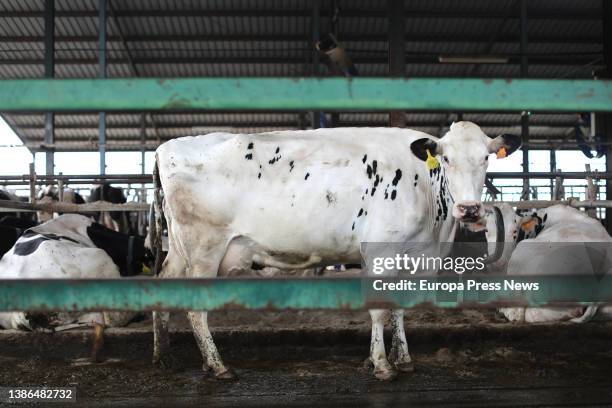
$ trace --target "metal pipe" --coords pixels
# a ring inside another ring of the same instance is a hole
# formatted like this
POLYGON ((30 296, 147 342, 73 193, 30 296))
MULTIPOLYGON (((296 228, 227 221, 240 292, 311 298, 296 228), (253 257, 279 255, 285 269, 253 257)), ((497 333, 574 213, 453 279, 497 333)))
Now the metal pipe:
MULTIPOLYGON (((45 78, 53 78, 55 70, 54 41, 55 13, 55 0, 46 0, 44 8, 44 74, 45 78)), ((44 138, 46 167, 46 174, 50 175, 54 174, 54 144, 55 140, 54 129, 54 112, 45 112, 44 138)))
POLYGON ((139 211, 148 211, 150 206, 145 203, 136 203, 136 202, 121 204, 117 204, 104 201, 99 201, 91 203, 79 204, 62 202, 56 201, 48 203, 27 203, 18 201, 0 200, 0 212, 12 212, 7 209, 23 211, 37 211, 69 213, 97 212, 102 211, 120 212, 139 211))
MULTIPOLYGON (((523 189, 522 198, 528 200, 529 198, 529 179, 526 174, 529 173, 529 151, 528 147, 529 139, 529 114, 526 110, 521 113, 521 138, 523 146, 522 149, 522 159, 523 181, 523 189)), ((520 44, 521 66, 521 77, 524 78, 528 77, 528 59, 527 55, 528 39, 527 1, 528 0, 520 0, 520 44)))
MULTIPOLYGON (((311 42, 310 46, 312 47, 312 77, 316 78, 320 76, 320 60, 319 51, 316 46, 320 39, 320 0, 313 0, 312 4, 311 27, 311 42)), ((320 127, 322 111, 315 110, 311 112, 311 126, 314 130, 320 127)))
POLYGON ((540 200, 518 201, 504 201, 486 202, 486 204, 495 205, 504 203, 509 205, 518 209, 528 209, 545 208, 559 204, 577 208, 612 208, 612 201, 606 200, 579 200, 572 199, 568 200, 540 200))
MULTIPOLYGON (((486 282, 493 287, 493 282, 499 282, 501 290, 463 291, 462 296, 441 296, 439 291, 420 290, 392 294, 381 292, 372 297, 364 287, 372 287, 374 281, 361 278, 297 278, 241 279, 223 278, 201 279, 52 279, 0 280, 0 311, 31 310, 49 311, 54 310, 74 311, 79 310, 131 310, 136 311, 159 310, 233 310, 256 309, 276 310, 291 309, 340 309, 344 310, 395 309, 431 304, 443 307, 484 307, 497 308, 503 305, 531 305, 535 306, 581 304, 585 302, 610 302, 612 298, 612 279, 599 280, 592 276, 512 276, 515 282, 537 282, 542 289, 535 291, 519 291, 504 285, 505 276, 480 276, 473 276, 480 282, 486 282)), ((445 276, 444 282, 462 282, 466 279, 461 276, 445 276)), ((401 277, 416 282, 424 277, 401 277)))
MULTIPOLYGON (((396 78, 400 78, 405 76, 406 63, 405 36, 404 0, 387 0, 388 20, 389 28, 388 35, 388 71, 389 77, 396 78)), ((389 112, 389 126, 402 128, 406 127, 406 116, 404 111, 400 110, 393 110, 389 112)))
POLYGON ((408 110, 491 111, 492 107, 497 111, 612 111, 612 82, 607 80, 478 79, 470 78, 457 79, 434 78, 333 78, 134 78, 100 79, 22 79, 0 80, 0 112, 35 111, 136 111, 251 110, 255 111, 338 110, 343 111, 358 110, 369 111, 408 110))
MULTIPOLYGON (((106 0, 99 0, 99 14, 98 18, 99 30, 98 58, 99 70, 99 78, 103 79, 106 78, 106 63, 106 46, 107 4, 106 0)), ((98 141, 100 174, 105 174, 106 168, 106 116, 105 112, 99 112, 99 128, 98 141)))

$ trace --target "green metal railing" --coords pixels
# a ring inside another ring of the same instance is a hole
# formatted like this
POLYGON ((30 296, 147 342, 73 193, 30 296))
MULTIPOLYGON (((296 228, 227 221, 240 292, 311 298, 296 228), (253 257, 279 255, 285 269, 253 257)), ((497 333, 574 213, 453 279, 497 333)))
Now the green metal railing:
POLYGON ((166 110, 297 110, 312 109, 331 110, 424 110, 497 111, 547 110, 558 111, 612 111, 612 82, 602 80, 450 79, 324 78, 216 78, 140 79, 54 79, 6 80, 0 81, 0 111, 89 111, 142 110, 147 111, 166 110))
POLYGON ((266 279, 262 278, 240 279, 219 278, 215 279, 135 279, 99 280, 0 280, 0 310, 152 310, 156 309, 179 310, 266 309, 270 310, 293 309, 339 309, 352 310, 374 308, 406 308, 420 305, 435 304, 442 307, 473 306, 498 306, 502 304, 544 305, 549 304, 584 304, 590 302, 612 302, 612 278, 597 281, 594 277, 574 276, 548 277, 491 277, 477 278, 478 282, 500 283, 500 290, 467 290, 468 277, 455 276, 439 278, 407 278, 416 282, 425 279, 431 282, 464 282, 465 290, 452 292, 427 290, 375 293, 372 289, 372 279, 322 278, 266 279), (504 280, 512 280, 513 284, 537 282, 541 287, 538 291, 522 291, 509 288, 504 284, 504 280))
MULTIPOLYGON (((612 111, 612 82, 600 80, 537 80, 441 79, 325 78, 193 78, 167 79, 33 79, 0 81, 0 112, 31 111, 142 111, 229 110, 352 110, 375 111, 399 110, 506 111, 612 111)), ((211 310, 230 307, 251 308, 339 308, 354 309, 381 306, 407 307, 429 302, 444 306, 457 306, 463 300, 443 300, 413 293, 388 300, 385 304, 370 303, 364 295, 361 280, 326 279, 246 280, 163 280, 127 279, 118 281, 41 280, 0 282, 0 310, 29 310, 122 309, 145 310, 156 308, 172 309, 211 310)), ((526 296, 525 302, 536 304, 552 300, 578 300, 575 295, 564 296, 563 288, 574 286, 565 281, 538 298, 526 296)), ((481 304, 507 299, 508 294, 501 291, 474 302, 481 304)))

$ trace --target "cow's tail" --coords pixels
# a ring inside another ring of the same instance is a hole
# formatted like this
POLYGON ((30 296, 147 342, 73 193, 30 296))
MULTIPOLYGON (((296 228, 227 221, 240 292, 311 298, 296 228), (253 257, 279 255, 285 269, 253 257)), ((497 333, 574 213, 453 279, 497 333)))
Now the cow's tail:
POLYGON ((153 270, 153 273, 156 277, 160 273, 164 256, 163 251, 162 240, 164 220, 163 205, 163 192, 161 182, 159 175, 158 163, 158 159, 156 155, 153 173, 154 194, 152 210, 152 216, 150 216, 149 235, 148 239, 150 243, 155 259, 153 270))

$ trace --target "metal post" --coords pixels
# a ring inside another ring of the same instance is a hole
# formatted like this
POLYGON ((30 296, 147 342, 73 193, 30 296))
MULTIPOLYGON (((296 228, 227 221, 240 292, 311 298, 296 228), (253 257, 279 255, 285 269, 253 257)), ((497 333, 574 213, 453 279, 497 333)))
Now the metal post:
MULTIPOLYGON (((387 4, 388 12, 389 31, 388 46, 388 61, 389 77, 400 78, 405 76, 405 45, 404 41, 405 37, 405 27, 404 4, 403 0, 388 0, 387 4)), ((406 127, 405 111, 391 111, 389 114, 389 124, 393 127, 406 127)))
MULTIPOLYGON (((520 43, 521 65, 521 77, 524 78, 528 77, 528 59, 527 55, 528 37, 527 0, 521 0, 520 7, 520 43)), ((522 169, 525 174, 529 172, 529 157, 527 145, 529 141, 529 117, 527 111, 523 111, 521 115, 521 137, 523 145, 522 152, 522 169)), ((526 175, 523 179, 523 188, 522 199, 529 199, 529 180, 526 175)))
MULTIPOLYGON (((556 151, 555 149, 551 147, 551 149, 549 153, 550 172, 556 172, 556 151)), ((551 198, 552 200, 554 189, 554 183, 552 178, 550 180, 550 184, 551 198)))
MULTIPOLYGON (((99 0, 99 45, 98 43, 99 75, 100 78, 106 78, 106 40, 107 6, 107 0, 99 0)), ((106 146, 106 116, 105 112, 99 112, 99 127, 98 144, 100 160, 100 174, 105 174, 105 170, 106 166, 105 162, 106 146)))
MULTIPOLYGON (((46 0, 44 12, 44 74, 45 78, 54 78, 54 31, 55 5, 54 0, 46 0)), ((46 163, 46 175, 54 175, 54 112, 45 112, 45 131, 44 135, 46 154, 45 153, 46 163)))
MULTIPOLYGON (((605 79, 612 78, 612 4, 608 1, 602 0, 603 28, 603 39, 602 37, 605 71, 599 75, 605 79)), ((595 126, 604 133, 606 142, 612 141, 612 114, 608 113, 596 114, 596 119, 595 126)), ((606 145, 606 171, 612 171, 612 145, 606 145)), ((605 225, 610 234, 612 231, 612 209, 605 209, 605 225)), ((606 179, 606 200, 612 200, 612 182, 606 179)))
MULTIPOLYGON (((313 50, 312 55, 312 76, 317 78, 320 74, 319 67, 320 62, 319 52, 314 45, 320 40, 320 0, 313 0, 311 22, 311 46, 313 50)), ((314 110, 311 115, 312 120, 311 125, 314 130, 320 127, 321 115, 320 111, 314 110)))
POLYGON ((29 167, 29 199, 30 203, 35 203, 36 201, 36 181, 35 164, 30 162, 29 167))

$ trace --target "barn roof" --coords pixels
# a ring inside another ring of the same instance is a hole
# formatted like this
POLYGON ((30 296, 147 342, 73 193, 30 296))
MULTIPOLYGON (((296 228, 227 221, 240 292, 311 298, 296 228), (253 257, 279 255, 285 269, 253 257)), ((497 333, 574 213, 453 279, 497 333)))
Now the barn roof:
MULTIPOLYGON (((107 30, 108 77, 135 77, 312 76, 311 0, 216 0, 203 2, 194 0, 137 0, 128 2, 111 0, 107 30)), ((412 0, 405 3, 406 24, 405 43, 407 77, 520 77, 519 0, 486 1, 412 0), (507 57, 507 63, 486 64, 440 63, 439 56, 494 55, 507 57)), ((601 0, 534 0, 529 2, 529 77, 540 78, 590 78, 603 64, 601 0)), ((170 138, 219 130, 254 132, 278 129, 298 129, 307 126, 309 119, 301 112, 207 112, 203 113, 112 113, 107 115, 107 150, 138 150, 140 145, 141 128, 145 128, 147 150, 170 138)), ((0 78, 39 78, 44 76, 44 2, 36 0, 6 0, 0 3, 0 78)), ((92 78, 98 76, 98 1, 56 0, 55 37, 55 74, 57 78, 92 78)), ((384 0, 339 0, 338 39, 346 48, 362 76, 387 76, 388 20, 384 0)), ((62 113, 55 116, 55 151, 97 150, 98 119, 96 114, 62 113)), ((576 114, 538 113, 531 116, 530 136, 533 140, 564 139, 573 131, 576 114)), ((3 114, 3 116, 30 149, 41 151, 44 139, 44 115, 37 113, 3 114)), ((520 133, 520 114, 463 112, 463 118, 481 124, 487 133, 520 133)), ((457 113, 406 112, 407 126, 438 135, 457 117, 457 113)), ((385 126, 388 122, 388 114, 343 112, 339 116, 339 126, 385 126)), ((322 35, 331 30, 331 2, 322 2, 320 26, 322 35)), ((321 66, 322 75, 328 75, 326 68, 321 66)))

